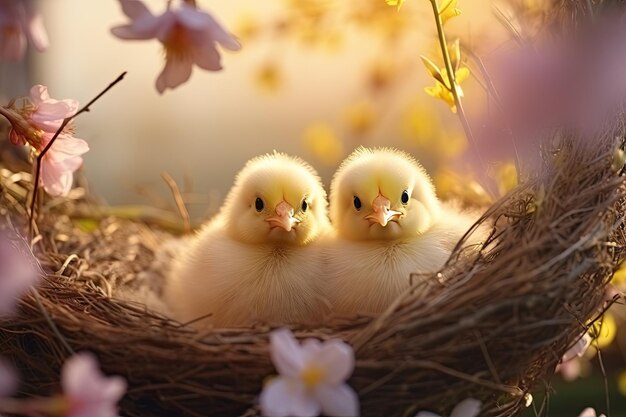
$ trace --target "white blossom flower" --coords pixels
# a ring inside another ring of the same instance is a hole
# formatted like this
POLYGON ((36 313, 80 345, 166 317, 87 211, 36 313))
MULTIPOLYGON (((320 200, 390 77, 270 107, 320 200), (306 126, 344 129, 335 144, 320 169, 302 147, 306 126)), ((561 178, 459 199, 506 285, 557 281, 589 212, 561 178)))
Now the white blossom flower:
POLYGON ((603 414, 597 416, 596 411, 592 408, 589 407, 589 408, 584 409, 578 417, 604 417, 606 416, 603 414))
POLYGON ((307 339, 300 345, 289 329, 280 329, 272 332, 270 336, 270 353, 272 361, 280 375, 266 384, 260 396, 261 414, 271 417, 306 417, 317 416, 322 413, 327 416, 359 416, 359 403, 357 395, 345 382, 354 369, 354 353, 350 346, 339 340, 330 340, 323 343, 314 339, 307 339))
MULTIPOLYGON (((478 416, 481 408, 481 402, 475 399, 471 398, 467 398, 456 405, 452 411, 449 417, 474 417, 478 416)), ((416 417, 442 417, 434 413, 426 411, 422 411, 417 413, 416 417)))

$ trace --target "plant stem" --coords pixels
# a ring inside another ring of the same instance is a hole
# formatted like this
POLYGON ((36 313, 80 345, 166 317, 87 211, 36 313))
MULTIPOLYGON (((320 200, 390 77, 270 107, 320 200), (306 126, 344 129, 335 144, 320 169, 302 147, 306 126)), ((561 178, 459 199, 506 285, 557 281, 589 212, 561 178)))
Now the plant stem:
MULTIPOLYGON (((434 15, 438 36, 440 46, 443 57, 448 79, 450 90, 453 95, 458 116, 470 145, 473 149, 478 160, 482 170, 486 173, 486 165, 480 153, 471 128, 469 123, 461 100, 458 93, 456 79, 456 75, 453 67, 448 49, 442 20, 438 9, 437 0, 430 0, 434 15)), ((493 190, 487 189, 488 192, 493 195, 493 190)))
POLYGON ((68 123, 81 114, 90 110, 90 106, 93 104, 112 88, 115 85, 123 79, 127 72, 125 71, 120 75, 95 97, 73 115, 65 118, 51 139, 37 157, 35 163, 35 169, 33 194, 30 208, 29 231, 29 235, 32 235, 35 217, 35 206, 37 198, 37 193, 39 189, 39 184, 41 172, 41 162, 44 157, 68 123))

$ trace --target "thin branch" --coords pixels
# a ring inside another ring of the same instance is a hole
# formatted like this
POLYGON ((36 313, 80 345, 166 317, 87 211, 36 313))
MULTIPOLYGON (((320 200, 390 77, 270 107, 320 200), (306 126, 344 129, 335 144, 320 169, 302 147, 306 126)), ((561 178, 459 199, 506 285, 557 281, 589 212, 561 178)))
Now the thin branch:
MULTIPOLYGON (((462 102, 458 93, 455 70, 454 71, 448 49, 442 20, 439 11, 438 5, 436 0, 430 0, 433 11, 439 39, 440 47, 442 53, 450 87, 450 91, 453 95, 458 115, 466 135, 475 153, 483 172, 486 172, 486 165, 481 155, 476 142, 470 125, 467 118, 462 102)), ((493 190, 487 190, 493 197, 493 190)))
POLYGON ((33 192, 30 208, 29 233, 32 239, 33 225, 35 218, 35 206, 37 199, 37 195, 39 188, 39 184, 41 173, 41 163, 44 157, 69 122, 84 112, 90 111, 90 106, 93 104, 111 89, 115 85, 123 79, 127 72, 125 71, 121 74, 95 97, 73 115, 65 118, 51 139, 37 157, 35 163, 35 176, 33 192))

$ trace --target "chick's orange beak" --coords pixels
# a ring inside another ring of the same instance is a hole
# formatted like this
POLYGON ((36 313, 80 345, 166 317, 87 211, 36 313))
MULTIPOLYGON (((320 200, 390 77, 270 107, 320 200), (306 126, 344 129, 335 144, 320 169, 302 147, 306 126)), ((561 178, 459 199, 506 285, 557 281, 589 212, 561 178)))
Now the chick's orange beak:
POLYGON ((299 220, 293 217, 294 213, 294 208, 290 204, 285 201, 281 201, 276 207, 275 210, 275 215, 266 219, 266 221, 270 223, 270 228, 280 227, 288 232, 292 230, 297 223, 299 223, 299 220))
POLYGON ((365 217, 365 219, 369 220, 371 224, 377 223, 384 227, 391 221, 397 219, 402 213, 398 211, 392 210, 390 208, 390 200, 380 194, 372 201, 372 212, 365 217))

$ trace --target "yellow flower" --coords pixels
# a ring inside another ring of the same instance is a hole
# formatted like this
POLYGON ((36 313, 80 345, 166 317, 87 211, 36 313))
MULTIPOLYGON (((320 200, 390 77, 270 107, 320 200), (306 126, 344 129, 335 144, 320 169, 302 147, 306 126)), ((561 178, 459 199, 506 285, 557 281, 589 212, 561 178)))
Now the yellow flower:
POLYGON ((275 63, 269 62, 265 64, 258 68, 254 76, 257 86, 264 91, 273 93, 278 91, 282 86, 282 75, 279 67, 275 63))
POLYGON ((397 7, 398 9, 398 11, 404 2, 404 0, 385 0, 386 4, 393 7, 397 7))
POLYGON ((444 0, 443 4, 439 8, 439 14, 444 25, 448 20, 461 14, 461 10, 457 8, 458 0, 444 0))
POLYGON ((375 110, 371 103, 366 101, 363 101, 352 105, 345 109, 343 116, 345 123, 352 133, 358 135, 362 135, 371 129, 375 122, 376 115, 375 110))
POLYGON ((323 163, 330 166, 337 164, 342 157, 344 152, 343 148, 343 144, 330 126, 324 123, 317 123, 308 127, 304 133, 304 145, 311 153, 323 163))
MULTIPOLYGON (((435 86, 430 86, 425 88, 425 92, 432 97, 439 98, 446 102, 450 107, 452 112, 456 114, 456 106, 453 94, 449 85, 449 81, 446 69, 442 69, 441 72, 442 77, 445 84, 443 84, 438 80, 435 81, 435 86)), ((456 88, 458 96, 463 98, 463 91, 460 85, 460 83, 467 79, 470 74, 468 67, 462 67, 455 73, 456 88)))

